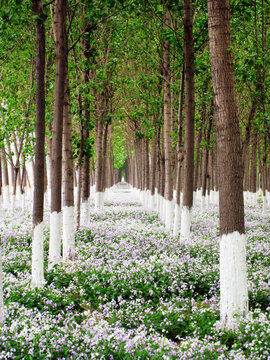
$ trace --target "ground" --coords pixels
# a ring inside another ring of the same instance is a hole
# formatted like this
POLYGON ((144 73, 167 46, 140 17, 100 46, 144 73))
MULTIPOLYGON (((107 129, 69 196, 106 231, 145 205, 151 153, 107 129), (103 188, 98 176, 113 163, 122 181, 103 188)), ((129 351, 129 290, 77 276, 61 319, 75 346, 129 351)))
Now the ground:
MULTIPOLYGON (((195 206, 193 214, 192 237, 184 241, 169 234, 154 212, 147 212, 127 189, 123 188, 109 193, 103 210, 95 211, 92 199, 89 218, 84 218, 82 228, 76 235, 76 252, 74 260, 45 271, 46 285, 40 289, 32 289, 31 284, 31 213, 27 210, 23 215, 19 208, 13 216, 4 211, 1 218, 0 233, 3 244, 4 292, 6 311, 6 321, 0 327, 0 359, 195 359, 270 359, 269 295, 270 233, 270 214, 261 214, 261 204, 246 209, 247 253, 249 284, 250 314, 237 320, 233 331, 223 331, 219 325, 219 267, 218 245, 219 239, 217 206, 212 206, 203 212, 195 206)), ((48 225, 48 212, 46 212, 46 238, 45 251, 47 260, 49 230, 48 225)))

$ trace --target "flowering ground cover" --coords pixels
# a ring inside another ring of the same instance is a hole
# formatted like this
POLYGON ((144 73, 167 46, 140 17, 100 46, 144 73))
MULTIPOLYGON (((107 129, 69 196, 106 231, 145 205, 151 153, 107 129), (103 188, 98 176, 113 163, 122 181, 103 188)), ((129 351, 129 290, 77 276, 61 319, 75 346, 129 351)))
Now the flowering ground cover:
MULTIPOLYGON (((237 320, 232 331, 223 331, 219 325, 218 222, 217 207, 202 212, 195 207, 192 234, 190 241, 182 241, 171 236, 154 213, 147 213, 129 193, 110 193, 103 212, 95 212, 92 204, 90 218, 85 219, 80 231, 76 235, 76 260, 45 271, 46 285, 41 289, 33 289, 30 284, 31 258, 31 216, 29 211, 22 215, 19 211, 12 217, 5 213, 1 220, 0 233, 3 244, 4 291, 6 310, 6 321, 0 327, 0 359, 199 359, 270 359, 269 268, 270 262, 270 216, 261 214, 260 205, 246 209, 247 251, 249 282, 250 314, 237 320)), ((47 228, 45 250, 47 257, 49 232, 47 228)), ((48 214, 45 221, 48 225, 48 214)))

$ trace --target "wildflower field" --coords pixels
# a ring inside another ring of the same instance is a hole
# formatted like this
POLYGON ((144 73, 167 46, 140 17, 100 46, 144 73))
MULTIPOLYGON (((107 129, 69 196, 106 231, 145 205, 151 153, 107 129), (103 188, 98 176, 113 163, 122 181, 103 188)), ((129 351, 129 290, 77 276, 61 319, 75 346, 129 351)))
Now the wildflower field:
MULTIPOLYGON (((46 286, 37 290, 31 287, 31 211, 22 214, 19 210, 12 217, 3 211, 0 226, 4 276, 4 300, 6 308, 5 322, 0 325, 0 359, 176 359, 270 359, 270 274, 270 212, 262 215, 260 203, 255 207, 246 208, 247 256, 249 288, 250 313, 245 317, 236 320, 233 330, 225 331, 219 327, 219 265, 218 244, 219 238, 217 206, 204 211, 195 207, 193 213, 192 237, 186 242, 169 234, 154 212, 147 212, 136 200, 131 193, 115 193, 111 192, 102 211, 96 212, 92 203, 89 218, 84 220, 81 230, 76 234, 76 252, 74 260, 48 270, 46 265, 46 286)), ((45 253, 47 258, 49 233, 47 228, 46 234, 45 253)), ((45 217, 47 226, 49 217, 48 212, 45 217)))

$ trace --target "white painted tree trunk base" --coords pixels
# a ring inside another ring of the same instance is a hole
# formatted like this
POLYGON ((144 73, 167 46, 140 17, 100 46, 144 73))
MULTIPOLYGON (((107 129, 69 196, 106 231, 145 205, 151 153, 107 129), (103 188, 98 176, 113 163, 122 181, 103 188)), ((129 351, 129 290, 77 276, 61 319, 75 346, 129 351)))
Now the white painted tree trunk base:
POLYGON ((167 229, 167 230, 171 231, 173 229, 174 219, 173 214, 174 216, 174 204, 173 200, 165 200, 165 225, 167 229))
POLYGON ((176 191, 174 188, 173 193, 173 199, 175 203, 176 201, 176 191))
POLYGON ((248 296, 247 281, 246 258, 246 240, 245 235, 235 231, 235 232, 221 236, 220 241, 220 297, 220 313, 222 326, 226 328, 231 328, 233 321, 233 316, 247 313, 248 309, 248 296))
POLYGON ((159 209, 160 195, 157 193, 155 196, 155 209, 154 210, 158 212, 159 215, 159 209))
POLYGON ((21 193, 21 208, 23 214, 25 211, 25 207, 26 197, 24 192, 22 195, 21 193))
POLYGON ((47 189, 47 190, 44 195, 45 208, 46 207, 50 208, 50 189, 47 189))
POLYGON ((161 196, 161 204, 160 213, 160 217, 163 223, 165 223, 166 213, 166 208, 165 201, 164 197, 161 196))
POLYGON ((15 211, 16 197, 17 196, 13 195, 11 197, 11 211, 13 215, 15 211))
POLYGON ((156 195, 151 195, 151 194, 150 192, 149 203, 149 209, 152 211, 156 210, 156 203, 155 198, 156 200, 156 195))
POLYGON ((263 213, 265 214, 267 211, 267 201, 266 196, 262 196, 263 202, 263 213))
POLYGON ((204 210, 206 207, 206 201, 205 196, 201 196, 201 210, 204 210))
POLYGON ((96 210, 101 209, 104 207, 104 192, 96 192, 95 195, 95 208, 96 210))
POLYGON ((270 192, 266 191, 266 192, 267 206, 270 207, 270 192))
POLYGON ((207 193, 206 198, 206 205, 208 209, 210 208, 211 204, 210 194, 209 196, 207 193))
POLYGON ((31 283, 33 287, 40 287, 44 286, 45 282, 44 275, 44 235, 43 236, 44 228, 44 223, 42 222, 35 226, 33 230, 32 247, 32 279, 31 283))
POLYGON ((9 204, 9 186, 4 186, 3 189, 3 204, 5 208, 8 208, 9 204))
POLYGON ((219 205, 219 192, 217 191, 215 191, 215 204, 218 205, 219 205))
POLYGON ((160 194, 158 196, 158 215, 161 220, 161 216, 162 202, 162 198, 160 194))
POLYGON ((4 322, 5 318, 5 309, 4 305, 3 288, 3 276, 2 259, 2 249, 0 246, 0 324, 4 322))
POLYGON ((151 192, 152 191, 148 190, 146 192, 146 203, 145 205, 148 210, 151 210, 151 199, 152 197, 151 192))
POLYGON ((181 215, 181 227, 180 236, 183 238, 188 238, 190 237, 191 229, 191 224, 192 210, 185 206, 182 208, 181 215))
POLYGON ((74 239, 75 231, 75 208, 71 206, 72 207, 65 206, 63 209, 63 260, 66 261, 74 258, 75 248, 75 237, 74 239))
POLYGON ((62 214, 60 213, 54 212, 50 214, 50 231, 49 252, 49 268, 56 264, 59 264, 61 259, 61 230, 62 214))
MULTIPOLYGON (((88 201, 83 201, 81 204, 81 208, 82 218, 84 222, 87 222, 89 218, 89 201, 87 200, 88 201)), ((64 220, 63 223, 64 225, 64 220)))
POLYGON ((139 195, 139 199, 142 205, 143 203, 144 205, 145 196, 145 192, 142 190, 141 189, 139 195))
POLYGON ((181 210, 180 205, 176 204, 175 205, 175 211, 174 222, 173 235, 174 237, 178 237, 180 229, 181 214, 181 210))
POLYGON ((193 206, 196 206, 197 202, 197 191, 193 191, 193 206))

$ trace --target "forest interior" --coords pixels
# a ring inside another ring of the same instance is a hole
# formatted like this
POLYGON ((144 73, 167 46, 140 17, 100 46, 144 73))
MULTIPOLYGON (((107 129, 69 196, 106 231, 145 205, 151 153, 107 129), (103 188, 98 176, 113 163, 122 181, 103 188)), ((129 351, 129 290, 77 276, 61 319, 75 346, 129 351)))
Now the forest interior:
POLYGON ((270 0, 0 0, 0 359, 80 359, 233 360, 270 360, 270 65, 270 0))

